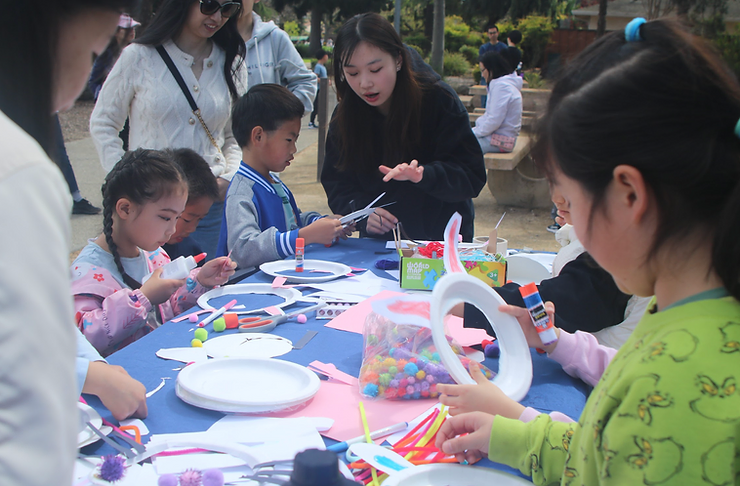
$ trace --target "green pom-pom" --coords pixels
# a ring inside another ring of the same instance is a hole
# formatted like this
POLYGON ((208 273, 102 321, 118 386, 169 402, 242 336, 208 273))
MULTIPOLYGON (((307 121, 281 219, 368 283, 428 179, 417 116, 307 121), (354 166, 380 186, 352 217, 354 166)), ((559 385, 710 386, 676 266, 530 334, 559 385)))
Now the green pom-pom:
POLYGON ((225 319, 222 317, 217 319, 213 322, 213 326, 214 332, 223 332, 226 328, 226 324, 225 319))
POLYGON ((206 329, 202 328, 197 328, 194 333, 194 337, 202 342, 206 341, 208 337, 208 333, 206 329))
POLYGON ((393 375, 397 374, 398 373, 398 369, 397 366, 390 366, 388 370, 389 373, 393 375))
POLYGON ((379 375, 379 381, 380 385, 384 386, 388 386, 393 376, 388 373, 384 373, 379 375))
POLYGON ((378 342, 378 337, 375 335, 371 334, 367 336, 367 344, 370 345, 376 345, 378 342))

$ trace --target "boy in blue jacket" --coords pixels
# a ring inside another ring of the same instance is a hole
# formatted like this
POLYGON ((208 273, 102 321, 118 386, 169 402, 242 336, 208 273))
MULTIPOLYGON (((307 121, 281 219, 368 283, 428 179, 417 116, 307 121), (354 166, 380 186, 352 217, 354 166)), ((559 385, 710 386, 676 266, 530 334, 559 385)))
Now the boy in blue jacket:
POLYGON ((331 244, 338 237, 346 238, 352 231, 351 227, 343 228, 338 216, 324 217, 315 212, 301 213, 288 187, 280 181, 278 174, 288 167, 295 153, 304 107, 300 100, 284 87, 274 84, 255 85, 236 102, 232 114, 232 125, 235 138, 242 150, 242 162, 228 189, 217 255, 225 255, 229 253, 240 269, 254 267, 266 262, 282 259, 294 254, 296 238, 303 238, 306 245, 313 243, 331 244))

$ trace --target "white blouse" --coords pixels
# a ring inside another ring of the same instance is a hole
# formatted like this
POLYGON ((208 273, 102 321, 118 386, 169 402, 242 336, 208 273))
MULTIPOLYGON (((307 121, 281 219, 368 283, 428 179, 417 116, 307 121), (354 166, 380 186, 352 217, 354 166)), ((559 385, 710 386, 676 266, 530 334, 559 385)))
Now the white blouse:
MULTIPOLYGON (((123 128, 126 118, 129 118, 129 148, 165 149, 190 148, 202 156, 210 166, 214 175, 230 180, 238 168, 241 158, 241 150, 233 136, 231 128, 231 115, 232 101, 223 72, 225 52, 214 44, 211 54, 203 61, 203 72, 198 80, 192 70, 194 58, 181 50, 170 40, 163 44, 189 88, 204 121, 222 152, 218 151, 210 141, 204 129, 192 111, 179 85, 154 47, 137 44, 132 44, 125 48, 102 87, 90 121, 90 131, 103 167, 109 171, 120 160, 124 153, 118 133, 123 128)), ((236 85, 242 92, 247 85, 245 69, 238 69, 236 85)))

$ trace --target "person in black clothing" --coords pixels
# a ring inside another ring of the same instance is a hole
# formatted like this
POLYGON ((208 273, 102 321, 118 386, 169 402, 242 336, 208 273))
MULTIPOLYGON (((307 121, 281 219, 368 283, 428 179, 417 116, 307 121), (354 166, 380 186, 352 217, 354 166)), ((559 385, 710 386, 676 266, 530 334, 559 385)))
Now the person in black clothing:
POLYGON ((474 211, 472 200, 486 184, 486 173, 481 150, 470 128, 468 114, 446 85, 425 70, 413 71, 414 64, 400 38, 389 22, 379 15, 369 13, 353 17, 339 30, 335 45, 333 66, 339 103, 330 122, 321 180, 331 209, 335 214, 347 214, 364 207, 382 193, 387 193, 376 205, 394 202, 392 206, 378 209, 365 221, 357 225, 362 235, 391 239, 390 231, 400 220, 409 238, 441 241, 446 224, 453 213, 458 212, 464 217, 461 232, 465 241, 472 240, 474 211))
MULTIPOLYGON (((578 331, 596 332, 624 321, 627 304, 631 296, 620 291, 609 273, 602 269, 588 253, 582 253, 574 260, 565 265, 558 276, 540 281, 538 287, 542 300, 555 303, 556 313, 556 320, 558 327, 571 333, 578 331)), ((466 304, 464 311, 464 327, 480 328, 492 335, 493 331, 490 324, 479 310, 473 306, 466 304)), ((493 289, 509 304, 521 307, 525 306, 517 283, 509 283, 493 289)))
POLYGON ((512 66, 512 70, 516 70, 517 74, 521 75, 521 64, 522 54, 517 45, 522 41, 522 35, 520 31, 516 30, 512 30, 507 35, 507 42, 508 48, 505 52, 505 56, 512 66))

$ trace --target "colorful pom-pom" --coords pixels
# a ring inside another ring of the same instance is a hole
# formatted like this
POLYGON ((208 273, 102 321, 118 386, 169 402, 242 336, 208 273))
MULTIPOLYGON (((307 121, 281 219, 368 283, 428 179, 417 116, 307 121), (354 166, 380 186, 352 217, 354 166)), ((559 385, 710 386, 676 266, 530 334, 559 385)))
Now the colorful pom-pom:
POLYGON ((195 313, 193 313, 188 316, 188 318, 189 322, 194 323, 198 321, 198 315, 195 313))
POLYGON ((379 377, 379 384, 383 386, 388 386, 391 381, 392 377, 393 376, 388 373, 381 373, 379 377))
POLYGON ((208 469, 203 472, 202 481, 203 486, 224 486, 224 477, 223 472, 219 469, 208 469))
POLYGON ((213 323, 213 328, 214 332, 221 332, 225 331, 226 327, 226 323, 225 319, 223 317, 216 319, 213 323))
POLYGON ((125 458, 121 456, 111 454, 104 457, 99 470, 99 475, 101 479, 110 482, 116 482, 123 478, 126 470, 125 462, 125 458))
POLYGON ((203 345, 202 341, 196 338, 195 338, 191 340, 191 346, 194 347, 203 347, 203 345))
POLYGON ((304 324, 307 322, 307 318, 305 314, 299 314, 296 319, 298 323, 303 324, 304 324))
POLYGON ((363 395, 372 397, 376 397, 378 394, 378 386, 373 383, 367 383, 363 390, 363 395))
POLYGON ((418 380, 422 380, 425 378, 426 374, 423 370, 419 370, 415 375, 415 376, 418 380))
POLYGON ((198 339, 202 342, 206 341, 208 337, 208 332, 206 329, 202 328, 197 328, 194 333, 194 337, 198 339))
POLYGON ((405 373, 412 376, 416 374, 418 372, 418 368, 416 364, 411 362, 409 362, 403 368, 405 373))
POLYGON ((188 469, 179 476, 180 486, 202 486, 202 474, 200 471, 193 469, 188 469))
POLYGON ((177 477, 173 474, 164 474, 158 478, 158 486, 178 486, 178 481, 177 477))

